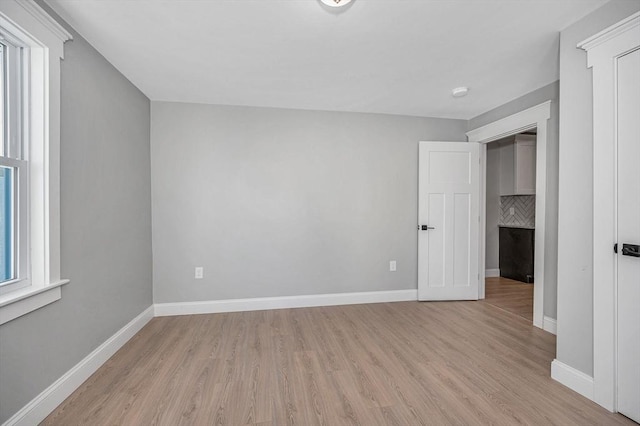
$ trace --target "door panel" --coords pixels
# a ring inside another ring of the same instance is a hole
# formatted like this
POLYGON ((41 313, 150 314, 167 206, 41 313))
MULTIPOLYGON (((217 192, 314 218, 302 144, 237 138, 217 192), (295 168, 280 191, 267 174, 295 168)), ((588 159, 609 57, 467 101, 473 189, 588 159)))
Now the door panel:
POLYGON ((465 152, 447 151, 439 152, 430 150, 428 156, 429 184, 439 184, 446 183, 453 184, 466 184, 470 183, 469 157, 469 153, 465 152))
POLYGON ((418 300, 478 300, 478 258, 480 177, 479 172, 479 144, 459 142, 421 142, 419 156, 419 225, 427 225, 432 229, 424 230, 419 226, 418 249, 419 260, 418 283, 418 300))
POLYGON ((640 49, 618 59, 618 87, 623 89, 618 90, 618 204, 617 209, 618 231, 618 254, 617 258, 618 280, 618 344, 617 348, 618 358, 618 411, 639 423, 640 421, 640 258, 623 252, 623 244, 640 245, 640 175, 638 171, 640 160, 640 49))
MULTIPOLYGON (((428 250, 426 254, 429 258, 429 267, 427 270, 427 285, 430 287, 443 287, 445 280, 445 254, 443 248, 445 243, 444 238, 445 233, 443 227, 434 227, 434 229, 428 230, 428 238, 427 242, 428 250)), ((428 195, 428 217, 432 223, 445 223, 445 194, 441 193, 432 193, 428 195)))

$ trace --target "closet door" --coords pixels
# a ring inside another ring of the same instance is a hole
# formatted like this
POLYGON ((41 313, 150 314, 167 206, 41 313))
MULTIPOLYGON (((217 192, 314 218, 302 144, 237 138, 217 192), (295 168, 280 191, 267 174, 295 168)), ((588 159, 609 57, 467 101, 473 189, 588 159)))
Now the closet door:
POLYGON ((640 160, 640 50, 636 50, 619 58, 617 62, 618 83, 617 100, 618 107, 617 204, 618 240, 617 267, 618 274, 617 285, 618 290, 617 305, 618 343, 617 347, 618 369, 617 379, 618 403, 618 412, 640 423, 640 233, 640 175, 637 170, 640 160))
POLYGON ((588 66, 593 70, 593 256, 593 400, 611 411, 617 411, 640 422, 640 308, 640 185, 638 166, 640 159, 640 58, 640 11, 578 44, 587 52, 588 66))

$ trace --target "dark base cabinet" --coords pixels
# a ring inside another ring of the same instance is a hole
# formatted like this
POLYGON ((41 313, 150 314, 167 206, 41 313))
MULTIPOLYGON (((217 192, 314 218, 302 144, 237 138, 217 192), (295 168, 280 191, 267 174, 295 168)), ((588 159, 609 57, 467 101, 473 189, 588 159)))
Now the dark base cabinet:
POLYGON ((500 276, 528 283, 533 283, 534 279, 534 243, 535 231, 531 229, 504 227, 500 227, 499 232, 499 260, 500 276))

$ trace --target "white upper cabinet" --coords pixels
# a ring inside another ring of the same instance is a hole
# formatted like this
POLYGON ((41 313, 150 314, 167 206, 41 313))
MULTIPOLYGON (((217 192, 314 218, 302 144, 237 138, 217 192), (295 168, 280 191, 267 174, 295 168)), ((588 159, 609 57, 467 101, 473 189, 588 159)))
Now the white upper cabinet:
POLYGON ((517 135, 510 140, 501 143, 500 152, 500 195, 531 195, 535 194, 536 172, 536 135, 517 135))

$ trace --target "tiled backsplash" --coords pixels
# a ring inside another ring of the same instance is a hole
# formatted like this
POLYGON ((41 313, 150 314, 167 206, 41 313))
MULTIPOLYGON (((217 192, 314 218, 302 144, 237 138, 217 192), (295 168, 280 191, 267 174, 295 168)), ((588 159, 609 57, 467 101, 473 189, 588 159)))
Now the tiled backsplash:
POLYGON ((504 225, 512 225, 530 227, 535 227, 535 195, 517 195, 515 196, 500 196, 500 215, 499 224, 504 225), (514 214, 510 215, 510 208, 514 208, 514 214))

